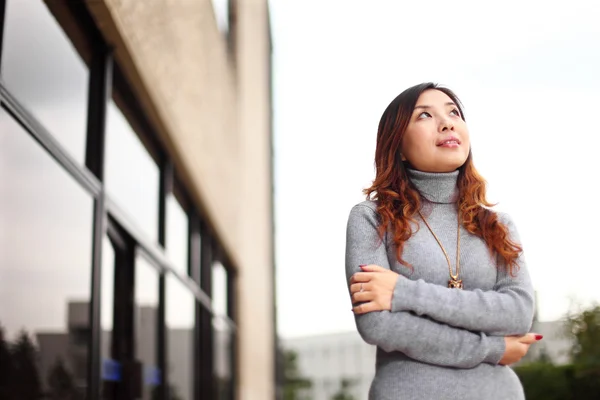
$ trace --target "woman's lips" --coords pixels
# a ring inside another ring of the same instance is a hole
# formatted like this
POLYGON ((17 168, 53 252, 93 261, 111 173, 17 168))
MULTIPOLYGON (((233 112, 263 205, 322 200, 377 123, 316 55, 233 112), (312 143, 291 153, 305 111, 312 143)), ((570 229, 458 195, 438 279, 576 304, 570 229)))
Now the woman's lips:
POLYGON ((438 147, 454 148, 459 147, 460 143, 456 140, 452 139, 444 141, 442 143, 438 144, 438 147))
POLYGON ((437 141, 436 145, 439 147, 453 148, 458 147, 461 143, 461 141, 456 137, 452 135, 449 135, 437 141))

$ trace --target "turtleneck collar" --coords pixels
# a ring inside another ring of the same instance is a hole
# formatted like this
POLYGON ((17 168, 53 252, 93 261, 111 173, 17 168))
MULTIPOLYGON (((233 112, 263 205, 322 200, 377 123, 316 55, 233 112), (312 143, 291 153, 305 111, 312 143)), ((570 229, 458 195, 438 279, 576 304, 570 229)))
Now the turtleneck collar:
POLYGON ((436 173, 424 172, 408 168, 407 169, 407 173, 410 179, 424 198, 434 203, 455 203, 458 195, 457 181, 459 173, 458 170, 446 173, 436 173))

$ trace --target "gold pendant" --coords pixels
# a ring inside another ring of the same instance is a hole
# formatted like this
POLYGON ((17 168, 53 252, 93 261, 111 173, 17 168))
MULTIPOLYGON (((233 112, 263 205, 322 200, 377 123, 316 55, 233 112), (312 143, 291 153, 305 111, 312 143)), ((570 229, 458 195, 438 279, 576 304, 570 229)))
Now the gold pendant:
POLYGON ((454 278, 451 278, 448 282, 448 288, 450 288, 463 289, 463 285, 462 280, 458 280, 454 278))

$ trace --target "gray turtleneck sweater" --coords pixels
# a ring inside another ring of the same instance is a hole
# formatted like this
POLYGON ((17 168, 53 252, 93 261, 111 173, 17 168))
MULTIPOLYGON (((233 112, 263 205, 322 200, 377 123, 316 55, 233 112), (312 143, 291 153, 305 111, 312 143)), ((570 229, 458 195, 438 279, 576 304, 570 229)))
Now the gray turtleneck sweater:
MULTIPOLYGON (((354 317, 359 332, 365 342, 377 346, 376 374, 371 386, 369 399, 374 400, 454 400, 512 400, 525 399, 521 383, 511 368, 497 364, 505 351, 504 336, 525 334, 530 331, 534 310, 534 298, 532 286, 523 255, 518 259, 520 269, 516 277, 511 277, 495 255, 491 255, 484 241, 461 228, 460 262, 461 266, 459 279, 463 280, 464 290, 447 288, 449 273, 447 261, 435 238, 417 215, 418 227, 414 225, 412 237, 404 244, 403 258, 413 266, 412 270, 398 263, 392 239, 386 234, 382 242, 378 235, 379 220, 374 201, 364 201, 351 209, 347 227, 346 262, 346 276, 348 281, 353 274, 360 271, 360 264, 374 264, 391 269, 400 274, 394 291, 391 311, 373 312, 354 317)), ((425 199, 422 212, 446 250, 455 272, 457 241, 457 210, 455 201, 458 172, 438 174, 409 170, 410 178, 425 199)), ((514 225, 506 214, 499 214, 500 221, 508 227, 512 240, 521 243, 514 225)))

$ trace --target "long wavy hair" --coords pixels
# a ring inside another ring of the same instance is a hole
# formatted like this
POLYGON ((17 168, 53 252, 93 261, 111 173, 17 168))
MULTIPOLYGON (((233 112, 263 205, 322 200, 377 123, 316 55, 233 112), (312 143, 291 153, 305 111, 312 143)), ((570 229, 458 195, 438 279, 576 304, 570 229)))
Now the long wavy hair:
MULTIPOLYGON (((424 83, 409 88, 396 97, 388 106, 384 112, 379 123, 375 156, 376 176, 371 186, 363 191, 369 200, 375 200, 380 218, 379 231, 381 238, 389 231, 397 250, 396 256, 399 262, 408 267, 413 267, 402 258, 404 243, 412 236, 411 222, 416 223, 414 217, 422 207, 423 197, 410 179, 406 171, 407 165, 402 161, 401 150, 402 141, 418 99, 423 92, 434 89, 443 92, 452 99, 459 109, 461 117, 464 121, 464 113, 459 99, 450 89, 442 87, 434 83, 424 83)), ((491 253, 499 256, 502 265, 508 269, 509 273, 513 276, 518 272, 519 266, 517 260, 522 250, 521 246, 510 239, 508 229, 498 218, 497 214, 488 208, 493 205, 486 200, 486 182, 474 167, 472 154, 470 149, 467 161, 460 167, 457 183, 459 195, 457 203, 457 207, 462 219, 462 224, 467 231, 483 239, 491 253)))

